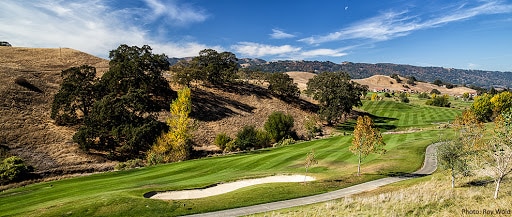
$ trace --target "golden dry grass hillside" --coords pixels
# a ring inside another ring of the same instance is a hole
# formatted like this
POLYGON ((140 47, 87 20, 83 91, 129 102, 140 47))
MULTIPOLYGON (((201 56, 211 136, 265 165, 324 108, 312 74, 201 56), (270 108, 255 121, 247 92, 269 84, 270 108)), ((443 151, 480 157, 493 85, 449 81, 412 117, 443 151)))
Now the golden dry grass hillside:
MULTIPOLYGON (((393 91, 412 90, 418 92, 429 92, 433 89, 438 89, 441 93, 451 95, 461 95, 466 92, 475 94, 477 92, 475 90, 465 87, 457 87, 450 89, 432 84, 423 82, 416 82, 416 86, 408 85, 404 82, 408 79, 401 77, 403 83, 397 83, 396 80, 388 76, 382 75, 375 75, 368 78, 360 79, 354 79, 353 81, 363 85, 367 85, 369 87, 369 91, 381 90, 386 89, 393 91), (405 84, 408 88, 404 87, 405 84)), ((298 84, 298 86, 301 90, 305 90, 307 86, 307 81, 315 76, 315 73, 303 72, 287 72, 288 75, 294 79, 294 82, 298 84)))
POLYGON ((105 162, 103 158, 88 155, 79 150, 77 146, 72 143, 73 129, 55 126, 50 118, 51 103, 54 95, 58 90, 61 82, 60 74, 62 70, 75 66, 86 64, 95 66, 100 73, 108 70, 108 61, 79 51, 67 48, 57 48, 53 49, 41 48, 0 47, 0 145, 7 148, 10 154, 19 156, 30 165, 34 166, 37 172, 43 174, 56 174, 74 172, 83 172, 101 170, 113 166, 105 162), (15 79, 24 79, 35 88, 30 89, 16 84, 15 79))
MULTIPOLYGON (((96 67, 99 76, 108 70, 108 61, 76 50, 65 48, 36 48, 0 47, 0 93, 2 97, 0 101, 0 145, 7 148, 10 154, 19 156, 29 164, 36 168, 36 172, 44 176, 52 176, 62 174, 99 171, 112 169, 116 162, 108 161, 102 156, 85 153, 71 140, 77 128, 56 126, 50 117, 51 105, 54 95, 58 90, 62 81, 60 74, 62 70, 75 66, 86 64, 96 67), (14 81, 22 77, 35 88, 30 89, 19 85, 14 81)), ((196 129, 194 133, 194 142, 199 150, 217 150, 213 143, 215 136, 220 133, 225 133, 234 138, 236 133, 246 125, 253 125, 259 128, 263 128, 264 122, 273 111, 281 111, 291 114, 295 120, 296 131, 302 136, 305 132, 303 121, 316 110, 314 105, 302 99, 291 102, 285 102, 270 95, 264 85, 258 84, 240 84, 217 88, 200 85, 196 85, 192 90, 193 106, 192 118, 196 121, 196 129)), ((163 122, 170 112, 162 112, 159 119, 163 122)), ((170 74, 166 73, 168 79, 170 74)))
POLYGON ((192 90, 192 100, 193 108, 191 116, 197 123, 197 128, 194 132, 194 141, 198 149, 209 150, 217 150, 213 143, 215 136, 220 133, 225 133, 233 138, 240 129, 247 125, 253 125, 261 129, 270 114, 275 111, 280 111, 294 116, 295 126, 294 128, 298 135, 305 135, 306 131, 304 124, 305 119, 311 116, 315 115, 316 106, 302 98, 291 102, 286 102, 271 95, 264 86, 252 84, 234 84, 227 87, 219 88, 215 88, 203 86, 195 86, 192 90))

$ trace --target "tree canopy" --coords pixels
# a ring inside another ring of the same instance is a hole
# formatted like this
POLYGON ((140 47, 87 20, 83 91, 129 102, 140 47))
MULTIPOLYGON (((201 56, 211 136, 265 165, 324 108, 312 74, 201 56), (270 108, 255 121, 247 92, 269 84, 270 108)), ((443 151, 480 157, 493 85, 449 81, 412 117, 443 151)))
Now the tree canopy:
POLYGON ((176 95, 162 75, 162 71, 169 69, 169 64, 165 55, 153 54, 151 48, 146 45, 140 48, 135 46, 120 45, 117 49, 110 52, 110 68, 100 79, 93 93, 89 94, 95 98, 92 108, 84 118, 84 123, 79 129, 73 138, 85 151, 90 149, 108 152, 108 157, 121 160, 129 158, 142 156, 151 146, 162 131, 166 129, 166 125, 156 120, 156 113, 166 108, 176 95))
POLYGON ((367 116, 358 116, 356 124, 354 131, 354 137, 352 141, 352 146, 348 147, 358 158, 358 168, 357 175, 360 175, 361 167, 361 163, 363 159, 371 153, 378 152, 384 152, 383 146, 385 145, 382 136, 377 128, 376 129, 371 118, 367 116))
POLYGON ((61 125, 75 125, 81 123, 85 117, 87 117, 91 110, 96 99, 97 92, 96 89, 97 83, 96 74, 96 70, 93 66, 84 65, 79 67, 73 67, 62 71, 61 76, 63 79, 60 89, 54 97, 52 104, 51 114, 51 118, 55 120, 56 124, 61 125))
POLYGON ((190 81, 197 80, 207 82, 214 85, 220 85, 231 82, 236 78, 238 70, 238 65, 236 55, 230 52, 223 52, 219 53, 212 49, 205 49, 199 52, 199 56, 195 57, 190 62, 183 61, 171 68, 174 73, 174 78, 173 80, 182 85, 190 85, 190 81))
POLYGON ((351 111, 354 106, 361 106, 362 104, 360 96, 366 93, 368 88, 367 86, 363 86, 352 81, 347 73, 343 72, 322 72, 308 81, 307 86, 306 94, 313 97, 313 99, 318 100, 320 107, 319 114, 322 119, 327 121, 331 125, 343 119, 351 111))
POLYGON ((286 98, 298 98, 300 95, 300 91, 296 83, 293 82, 293 80, 288 74, 284 73, 273 73, 268 76, 267 80, 269 83, 268 89, 273 95, 286 98))

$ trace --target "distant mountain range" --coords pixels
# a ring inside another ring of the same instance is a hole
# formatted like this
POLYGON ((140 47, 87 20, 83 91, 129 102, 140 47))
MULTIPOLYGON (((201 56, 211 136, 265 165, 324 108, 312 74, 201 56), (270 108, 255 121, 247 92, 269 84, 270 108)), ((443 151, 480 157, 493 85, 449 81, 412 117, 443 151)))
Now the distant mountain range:
MULTIPOLYGON (((489 71, 460 69, 437 67, 422 67, 402 64, 382 63, 373 64, 365 63, 360 63, 344 62, 339 64, 328 61, 296 61, 292 60, 276 61, 266 61, 262 59, 248 58, 240 58, 238 62, 244 68, 266 72, 277 72, 302 71, 318 73, 328 71, 342 71, 346 72, 354 79, 366 78, 375 75, 386 75, 397 74, 404 77, 414 76, 418 80, 429 82, 437 80, 454 84, 458 84, 473 85, 481 87, 512 87, 512 72, 489 71)), ((179 61, 179 58, 169 58, 171 65, 179 61)))

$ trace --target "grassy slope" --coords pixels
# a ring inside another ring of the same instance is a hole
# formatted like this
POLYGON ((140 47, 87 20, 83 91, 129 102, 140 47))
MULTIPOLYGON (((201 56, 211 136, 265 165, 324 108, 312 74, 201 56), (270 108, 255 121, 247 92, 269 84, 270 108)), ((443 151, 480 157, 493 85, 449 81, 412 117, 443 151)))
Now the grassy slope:
POLYGON ((411 172, 420 167, 423 149, 430 143, 430 139, 436 135, 437 131, 425 131, 416 133, 386 136, 389 152, 382 157, 370 156, 363 167, 364 177, 354 177, 356 159, 348 150, 351 137, 337 137, 268 150, 263 150, 252 153, 196 160, 119 172, 110 172, 83 177, 36 184, 20 188, 8 190, 0 194, 0 213, 7 215, 36 215, 49 216, 71 214, 79 216, 86 215, 148 216, 163 215, 174 215, 214 210, 285 199, 324 192, 350 185, 396 173, 411 172), (312 174, 321 180, 305 186, 296 183, 263 185, 247 188, 224 195, 191 201, 161 201, 142 198, 142 194, 152 191, 195 188, 246 177, 254 177, 285 173, 303 173, 302 162, 307 152, 315 148, 320 164, 311 169, 312 174))
MULTIPOLYGON (((33 215, 50 216, 67 214, 80 216, 85 215, 151 216, 166 215, 177 215, 209 211, 279 200, 325 192, 373 179, 413 171, 419 168, 422 163, 424 148, 439 134, 439 130, 428 130, 414 133, 385 135, 388 153, 382 156, 370 155, 365 161, 362 169, 365 175, 358 177, 354 176, 356 169, 356 158, 348 149, 352 137, 335 137, 309 142, 305 142, 291 146, 257 151, 250 153, 203 159, 119 172, 110 172, 89 176, 37 184, 10 190, 0 193, 0 213, 7 215, 33 215), (302 164, 307 152, 314 149, 320 164, 311 169, 312 174, 320 180, 305 186, 296 183, 260 185, 242 189, 228 194, 196 200, 164 201, 144 199, 143 194, 152 191, 187 189, 209 186, 216 183, 251 177, 265 176, 274 174, 303 173, 304 170, 302 164)), ((403 104, 391 102, 391 107, 380 107, 375 113, 402 108, 403 104)))
POLYGON ((274 217, 293 216, 437 216, 441 217, 448 216, 507 216, 511 214, 499 215, 496 212, 497 209, 505 210, 512 210, 510 206, 512 203, 512 183, 508 181, 503 183, 500 190, 500 196, 497 200, 493 199, 494 182, 487 183, 482 186, 474 185, 470 185, 476 181, 474 177, 457 180, 459 184, 454 190, 450 186, 450 178, 447 174, 439 172, 433 175, 401 182, 382 187, 377 190, 350 197, 322 203, 263 213, 254 216, 270 216, 274 217), (471 210, 477 210, 480 214, 472 214, 464 213, 462 209, 471 210), (483 215, 483 209, 495 212, 492 214, 483 215))

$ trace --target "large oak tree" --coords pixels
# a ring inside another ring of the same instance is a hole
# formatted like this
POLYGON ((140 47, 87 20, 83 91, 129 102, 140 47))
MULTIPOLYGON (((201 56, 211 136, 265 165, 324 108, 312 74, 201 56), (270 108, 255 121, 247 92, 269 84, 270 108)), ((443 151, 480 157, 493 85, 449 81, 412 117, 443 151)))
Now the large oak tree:
POLYGON ((363 86, 350 80, 350 76, 344 72, 324 72, 317 75, 308 81, 307 86, 306 94, 313 97, 313 99, 318 100, 320 107, 319 114, 321 118, 327 121, 329 125, 331 125, 345 118, 355 106, 362 106, 361 98, 360 97, 367 92, 368 86, 363 86))

